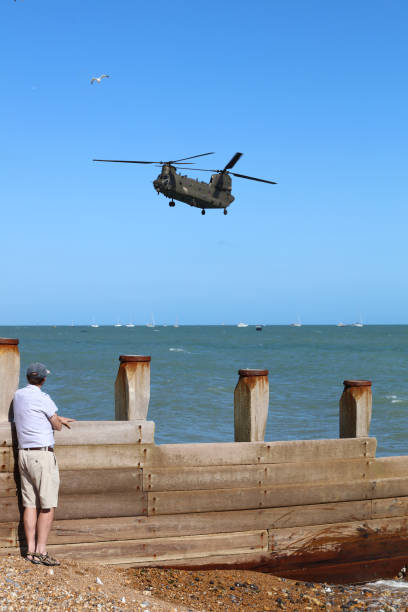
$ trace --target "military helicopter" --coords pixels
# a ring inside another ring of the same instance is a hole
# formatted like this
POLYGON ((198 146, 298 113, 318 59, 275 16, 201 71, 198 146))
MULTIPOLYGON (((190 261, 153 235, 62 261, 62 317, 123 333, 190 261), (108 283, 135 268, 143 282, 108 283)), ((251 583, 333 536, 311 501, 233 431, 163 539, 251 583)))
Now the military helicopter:
POLYGON ((177 173, 181 169, 193 169, 184 167, 186 164, 190 166, 195 164, 186 160, 214 154, 211 152, 164 162, 125 160, 114 160, 96 159, 92 161, 120 163, 155 164, 162 168, 157 178, 152 183, 158 194, 162 193, 165 197, 170 198, 169 206, 174 208, 176 199, 193 207, 200 208, 203 216, 207 209, 223 209, 224 215, 227 215, 227 208, 235 199, 231 192, 232 183, 230 175, 238 177, 276 185, 276 182, 235 173, 230 171, 242 156, 241 152, 236 153, 222 170, 201 169, 195 168, 193 170, 213 173, 209 183, 199 181, 177 173))

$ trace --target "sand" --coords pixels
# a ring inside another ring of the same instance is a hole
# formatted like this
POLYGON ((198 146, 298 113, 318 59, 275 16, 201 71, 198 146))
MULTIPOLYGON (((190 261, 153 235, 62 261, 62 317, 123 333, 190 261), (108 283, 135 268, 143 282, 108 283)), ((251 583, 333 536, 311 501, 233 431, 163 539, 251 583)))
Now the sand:
POLYGON ((186 571, 175 569, 144 568, 126 569, 74 561, 63 561, 60 567, 50 568, 34 565, 20 558, 7 557, 0 560, 0 611, 27 610, 79 610, 131 610, 141 612, 165 611, 182 612, 239 610, 243 611, 264 612, 278 610, 296 611, 339 610, 375 610, 389 612, 408 609, 408 589, 393 589, 387 584, 371 587, 335 586, 294 581, 256 572, 238 570, 186 571))

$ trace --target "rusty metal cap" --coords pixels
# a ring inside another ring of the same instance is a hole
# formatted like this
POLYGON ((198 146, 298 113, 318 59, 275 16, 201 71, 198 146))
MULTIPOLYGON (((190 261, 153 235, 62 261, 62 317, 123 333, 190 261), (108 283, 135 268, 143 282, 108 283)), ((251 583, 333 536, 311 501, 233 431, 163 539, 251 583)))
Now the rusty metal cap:
POLYGON ((19 344, 19 340, 15 338, 0 338, 0 345, 17 345, 19 344))
POLYGON ((267 376, 269 372, 268 370, 248 369, 240 369, 238 372, 240 377, 260 376, 267 376))
POLYGON ((151 360, 151 356, 133 355, 120 355, 118 360, 122 363, 139 362, 150 362, 151 360))
POLYGON ((351 387, 370 387, 372 386, 372 382, 367 380, 344 380, 343 383, 346 388, 351 387))

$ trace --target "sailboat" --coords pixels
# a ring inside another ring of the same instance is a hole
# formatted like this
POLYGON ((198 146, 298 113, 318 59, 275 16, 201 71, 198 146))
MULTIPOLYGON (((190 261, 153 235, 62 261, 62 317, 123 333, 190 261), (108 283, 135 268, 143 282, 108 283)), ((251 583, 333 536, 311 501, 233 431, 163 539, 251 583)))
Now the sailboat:
POLYGON ((95 321, 95 319, 93 319, 93 321, 91 325, 89 326, 93 328, 98 328, 99 326, 95 321))
POLYGON ((301 321, 299 316, 297 316, 297 318, 296 322, 293 323, 289 326, 294 327, 301 327, 302 325, 301 321))
POLYGON ((174 328, 178 328, 179 326, 179 322, 178 318, 176 318, 176 322, 173 326, 174 328))
POLYGON ((154 328, 155 326, 155 322, 153 312, 151 315, 151 321, 145 325, 147 326, 145 327, 154 328))
POLYGON ((238 328, 243 328, 248 327, 248 324, 247 324, 243 322, 239 322, 237 325, 238 328))
POLYGON ((119 319, 115 325, 114 323, 114 327, 122 327, 122 325, 119 321, 119 319))
POLYGON ((353 327, 359 327, 359 328, 363 327, 362 319, 361 314, 360 312, 360 316, 359 321, 352 324, 353 327))

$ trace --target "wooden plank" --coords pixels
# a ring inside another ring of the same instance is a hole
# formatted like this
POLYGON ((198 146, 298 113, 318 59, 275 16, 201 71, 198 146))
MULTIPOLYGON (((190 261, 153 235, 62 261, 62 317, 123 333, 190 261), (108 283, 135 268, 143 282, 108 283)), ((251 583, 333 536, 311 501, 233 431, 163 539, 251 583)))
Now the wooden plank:
MULTIPOLYGON (((15 481, 14 474, 10 472, 4 472, 0 474, 0 499, 4 497, 10 497, 17 494, 17 486, 15 481)), ((0 508, 1 506, 1 500, 0 502, 0 508)), ((0 515, 0 521, 1 519, 1 513, 0 515)))
POLYGON ((10 465, 10 454, 11 456, 10 448, 5 447, 1 447, 0 450, 0 472, 5 472, 12 471, 12 469, 10 465))
MULTIPOLYGON (((84 519, 123 516, 135 516, 147 514, 147 504, 146 493, 129 491, 125 493, 97 493, 90 495, 81 494, 77 495, 60 496, 56 513, 56 518, 63 519, 84 519)), ((15 497, 1 498, 0 505, 0 514, 2 522, 20 521, 20 511, 18 499, 15 495, 15 497)))
POLYGON ((275 560, 278 565, 286 568, 307 565, 318 560, 320 564, 334 561, 338 562, 395 555, 403 553, 407 546, 408 540, 408 517, 398 517, 354 522, 309 526, 286 529, 273 529, 269 531, 269 549, 271 553, 271 561, 275 560))
POLYGON ((60 496, 58 508, 55 515, 57 519, 101 518, 105 517, 126 516, 134 516, 147 514, 147 503, 146 494, 140 492, 116 493, 113 494, 109 491, 105 493, 97 493, 90 496, 78 495, 60 496))
POLYGON ((112 540, 141 539, 190 535, 201 535, 219 532, 224 533, 307 525, 364 520, 371 518, 371 501, 347 502, 267 509, 224 512, 215 512, 171 515, 105 518, 93 519, 55 520, 49 539, 50 544, 111 541, 112 540))
POLYGON ((368 460, 364 458, 347 460, 341 459, 313 462, 252 465, 195 467, 191 468, 144 468, 143 473, 143 490, 150 491, 195 490, 234 488, 241 488, 310 482, 330 482, 356 480, 361 480, 366 477, 368 460))
POLYGON ((2 497, 0 500, 0 512, 1 522, 11 522, 20 520, 20 512, 18 502, 18 497, 14 495, 15 496, 9 497, 2 497))
MULTIPOLYGON (((148 563, 152 561, 160 562, 181 559, 188 559, 189 557, 204 558, 208 555, 242 555, 266 552, 267 548, 268 536, 266 531, 250 531, 244 533, 214 534, 182 537, 106 542, 58 545, 49 545, 48 550, 51 554, 63 559, 88 560, 94 562, 100 562, 112 564, 137 562, 148 563)), ((17 553, 19 548, 0 548, 0 556, 17 553)))
POLYGON ((278 442, 220 443, 178 444, 170 444, 148 447, 145 460, 143 465, 149 468, 158 467, 189 467, 217 465, 252 465, 268 463, 285 463, 337 459, 365 457, 374 457, 376 448, 376 438, 357 438, 355 439, 299 440, 278 442))
POLYGON ((258 508, 268 508, 285 506, 304 505, 370 499, 373 492, 373 483, 364 481, 328 484, 294 485, 259 488, 233 489, 217 489, 211 490, 155 492, 148 493, 148 515, 171 514, 218 511, 225 511, 258 508))
POLYGON ((267 551, 268 541, 267 530, 222 534, 216 534, 135 540, 80 544, 54 545, 49 545, 49 552, 65 559, 75 559, 90 560, 98 562, 102 561, 112 563, 128 563, 133 561, 146 562, 150 560, 161 561, 187 558, 191 556, 198 557, 204 557, 208 555, 217 554, 227 555, 253 553, 255 551, 267 551))
POLYGON ((408 497, 392 497, 394 498, 376 499, 372 501, 372 518, 380 518, 402 516, 408 515, 408 497))
POLYGON ((56 447, 56 454, 60 470, 108 469, 121 468, 128 468, 143 467, 147 451, 148 445, 135 445, 77 445, 56 447))
POLYGON ((391 477, 391 478, 408 476, 408 456, 394 456, 390 457, 383 457, 375 459, 369 461, 369 466, 368 477, 371 479, 378 479, 391 477))
POLYGON ((372 481, 374 484, 373 498, 379 498, 402 497, 408 496, 408 477, 398 477, 394 478, 389 478, 379 479, 372 481))
POLYGON ((71 430, 64 429, 59 432, 54 432, 56 445, 61 446, 83 445, 81 444, 92 445, 135 444, 153 444, 155 425, 153 421, 139 420, 133 420, 131 421, 79 421, 72 423, 71 430))
MULTIPOLYGON (((137 420, 130 421, 77 421, 72 424, 70 430, 64 428, 63 430, 54 432, 55 440, 57 446, 68 445, 91 445, 95 444, 99 445, 104 444, 134 444, 139 443, 150 444, 154 444, 154 435, 155 425, 153 421, 137 420)), ((14 423, 5 422, 0 424, 0 446, 11 446, 16 443, 17 438, 14 423)))
POLYGON ((0 523, 0 547, 12 547, 17 545, 16 537, 17 529, 15 525, 11 523, 0 523))
POLYGON ((64 496, 84 494, 107 493, 113 495, 119 492, 142 491, 142 470, 139 468, 120 468, 122 469, 86 470, 67 470, 61 471, 60 495, 64 496))

